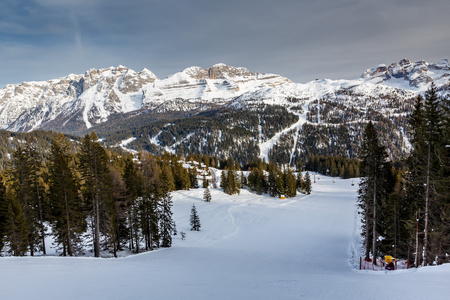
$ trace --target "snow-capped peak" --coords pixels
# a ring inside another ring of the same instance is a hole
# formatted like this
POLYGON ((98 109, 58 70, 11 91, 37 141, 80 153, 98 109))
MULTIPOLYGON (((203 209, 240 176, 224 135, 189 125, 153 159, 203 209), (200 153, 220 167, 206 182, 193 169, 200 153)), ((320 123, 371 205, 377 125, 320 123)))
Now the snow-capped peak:
POLYGON ((448 75, 449 67, 447 59, 443 59, 435 64, 429 64, 423 60, 412 63, 410 60, 405 58, 388 66, 384 64, 381 64, 373 68, 367 69, 361 76, 364 80, 399 87, 406 89, 414 89, 423 90, 428 87, 429 83, 434 82, 439 85, 444 85, 448 84, 448 75))
POLYGON ((252 72, 243 67, 235 67, 220 63, 207 68, 192 66, 161 80, 149 70, 144 68, 138 73, 124 66, 90 69, 81 75, 72 74, 58 79, 36 82, 25 82, 21 84, 9 85, 0 90, 0 128, 16 131, 26 131, 40 128, 64 130, 64 126, 71 128, 89 127, 96 123, 105 122, 111 114, 124 113, 139 109, 147 109, 158 112, 173 111, 197 111, 232 103, 238 107, 247 102, 269 101, 267 103, 283 105, 289 102, 287 98, 308 99, 318 99, 327 95, 335 94, 339 91, 351 89, 356 92, 374 97, 396 90, 401 90, 412 94, 425 91, 432 81, 445 93, 449 94, 450 78, 449 64, 447 58, 435 63, 420 61, 413 63, 407 59, 403 59, 390 65, 382 64, 365 71, 359 80, 319 80, 305 84, 293 83, 288 79, 276 74, 252 72))

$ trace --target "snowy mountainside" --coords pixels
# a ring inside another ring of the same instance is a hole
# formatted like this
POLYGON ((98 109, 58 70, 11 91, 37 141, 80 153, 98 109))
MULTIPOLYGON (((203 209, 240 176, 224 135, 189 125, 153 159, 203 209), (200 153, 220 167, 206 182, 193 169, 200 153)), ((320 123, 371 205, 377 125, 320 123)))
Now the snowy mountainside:
POLYGON ((92 69, 81 75, 71 75, 55 80, 36 82, 26 82, 16 85, 8 85, 0 91, 0 126, 11 131, 29 131, 39 129, 57 130, 68 132, 73 131, 80 127, 90 127, 94 124, 106 121, 110 114, 127 112, 140 109, 142 105, 142 96, 141 89, 144 84, 154 82, 158 78, 146 68, 139 73, 122 66, 116 68, 92 69))
POLYGON ((205 153, 218 156, 237 155, 243 156, 234 145, 246 147, 245 156, 249 158, 257 157, 295 164, 308 155, 336 155, 356 157, 359 150, 359 139, 368 120, 374 121, 382 130, 380 138, 387 147, 392 158, 402 157, 409 149, 407 121, 417 94, 423 93, 434 83, 439 94, 445 96, 450 95, 450 70, 448 60, 444 59, 436 63, 414 62, 404 59, 388 66, 380 65, 365 71, 360 78, 353 80, 339 80, 321 79, 302 84, 293 82, 279 75, 254 73, 245 68, 217 64, 209 68, 191 67, 160 80, 148 69, 137 72, 122 66, 96 70, 92 69, 81 75, 69 75, 61 79, 42 82, 27 82, 17 85, 8 85, 0 91, 0 123, 3 128, 11 131, 52 130, 79 134, 93 130, 110 137, 109 145, 117 145, 123 140, 135 138, 128 146, 134 150, 145 149, 155 153, 166 150, 185 153, 205 153), (155 123, 151 116, 159 116, 168 120, 155 123))
POLYGON ((254 92, 262 88, 269 87, 280 86, 290 82, 288 79, 274 74, 262 74, 251 72, 245 68, 240 68, 230 67, 223 64, 217 64, 209 69, 203 69, 199 67, 190 67, 163 80, 158 81, 151 85, 147 85, 143 90, 145 108, 160 112, 178 110, 204 110, 213 105, 223 105, 243 93, 250 92, 254 92))
POLYGON ((38 82, 26 82, 15 85, 8 85, 0 91, 0 128, 15 131, 29 131, 38 129, 55 130, 71 133, 107 121, 111 115, 140 110, 149 110, 154 112, 206 110, 217 105, 223 105, 228 101, 245 92, 257 90, 262 87, 281 85, 290 81, 278 75, 253 73, 244 68, 229 67, 223 64, 218 64, 208 69, 192 67, 161 80, 148 69, 137 72, 122 66, 103 69, 91 69, 83 75, 70 75, 61 79, 38 82))
MULTIPOLYGON (((408 78, 416 78, 415 71, 424 73, 422 69, 408 65, 402 60, 400 64, 404 66, 404 74, 409 74, 402 79, 394 78, 386 72, 384 81, 374 75, 376 68, 371 71, 366 71, 361 78, 354 80, 336 80, 322 79, 303 84, 288 82, 281 85, 267 86, 244 93, 223 105, 221 110, 207 114, 198 114, 195 119, 191 118, 168 123, 162 122, 152 124, 151 128, 142 127, 132 135, 137 138, 131 147, 158 153, 168 151, 186 154, 200 154, 204 153, 221 156, 230 156, 241 162, 258 158, 296 165, 300 165, 309 155, 337 155, 347 157, 358 157, 360 139, 368 120, 372 120, 380 130, 380 139, 387 147, 391 158, 396 159, 404 157, 410 149, 408 134, 408 117, 412 110, 417 93, 423 93, 431 84, 423 81, 412 87, 408 78), (401 88, 399 88, 400 79, 404 81, 401 88)), ((449 79, 448 62, 443 60, 438 64, 429 64, 427 74, 435 84, 440 95, 449 95, 449 79)), ((125 131, 123 136, 118 136, 118 140, 124 140, 132 136, 125 131)), ((424 62, 417 62, 418 67, 424 62)))

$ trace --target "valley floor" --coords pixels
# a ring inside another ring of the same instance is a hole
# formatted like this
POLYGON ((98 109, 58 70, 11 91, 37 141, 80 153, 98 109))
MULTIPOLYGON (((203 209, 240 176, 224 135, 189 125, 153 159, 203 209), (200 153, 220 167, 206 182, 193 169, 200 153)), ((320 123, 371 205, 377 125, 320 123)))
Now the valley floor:
POLYGON ((358 271, 359 255, 359 229, 356 222, 356 195, 357 185, 351 187, 351 180, 344 180, 320 177, 309 196, 302 195, 284 200, 252 194, 244 190, 237 196, 226 195, 212 188, 212 203, 206 203, 202 201, 203 189, 173 193, 173 211, 178 231, 186 232, 186 239, 182 241, 180 235, 175 236, 173 247, 116 259, 45 257, 0 257, 0 299, 215 299, 438 299, 446 299, 450 293, 450 265, 388 272, 358 271), (190 232, 189 217, 192 204, 196 205, 202 227, 200 232, 190 232))

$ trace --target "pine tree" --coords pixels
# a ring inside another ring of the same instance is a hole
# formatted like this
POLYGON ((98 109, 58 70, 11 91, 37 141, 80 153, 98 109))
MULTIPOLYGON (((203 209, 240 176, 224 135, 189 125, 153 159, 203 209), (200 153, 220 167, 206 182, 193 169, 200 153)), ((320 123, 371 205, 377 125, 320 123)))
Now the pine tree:
POLYGON ((197 170, 194 166, 191 170, 190 168, 188 174, 189 172, 190 187, 193 188, 199 188, 197 176, 197 170))
POLYGON ((122 240, 126 240, 128 235, 126 226, 127 222, 126 216, 127 212, 127 203, 126 188, 125 183, 119 169, 119 165, 111 164, 109 167, 111 177, 112 189, 112 201, 109 202, 108 211, 110 221, 109 232, 109 238, 108 240, 109 244, 113 249, 113 253, 114 257, 117 257, 117 252, 122 249, 121 244, 122 240))
POLYGON ((269 168, 268 173, 269 171, 267 183, 268 185, 268 192, 271 197, 276 197, 279 195, 283 193, 283 191, 279 189, 283 187, 282 178, 279 178, 279 171, 277 166, 274 162, 270 162, 269 164, 269 168), (281 185, 280 183, 281 180, 281 185))
POLYGON ((190 186, 190 182, 189 175, 187 171, 181 164, 177 162, 173 162, 173 174, 175 186, 176 191, 177 190, 189 190, 190 186))
POLYGON ((67 255, 72 256, 76 252, 77 244, 80 243, 81 235, 86 229, 86 225, 84 212, 82 208, 82 203, 78 193, 78 187, 71 163, 72 159, 68 142, 61 133, 52 143, 49 161, 49 196, 52 220, 52 229, 56 239, 57 244, 62 245, 64 257, 67 255))
POLYGON ((229 194, 230 192, 229 182, 228 177, 228 172, 226 170, 222 170, 221 175, 220 187, 223 189, 224 193, 225 193, 229 194))
POLYGON ((159 223, 161 243, 161 247, 171 247, 172 243, 172 239, 171 235, 173 231, 175 226, 172 217, 172 213, 171 209, 172 205, 172 196, 168 193, 163 196, 161 203, 160 224, 159 223))
POLYGON ((305 175, 305 177, 303 181, 303 192, 309 195, 310 194, 311 194, 312 189, 311 178, 309 172, 306 172, 305 175))
POLYGON ((42 198, 43 194, 42 189, 40 182, 42 165, 38 150, 37 142, 34 137, 30 142, 27 143, 26 150, 27 150, 30 162, 30 182, 32 183, 34 200, 35 214, 39 221, 39 228, 41 247, 44 256, 45 254, 46 256, 45 236, 44 220, 43 211, 44 210, 42 198))
MULTIPOLYGON (((40 240, 42 240, 39 219, 39 212, 37 204, 38 203, 35 186, 35 180, 33 176, 33 165, 30 156, 30 152, 28 148, 29 144, 25 147, 19 146, 12 156, 12 167, 11 178, 13 195, 21 206, 21 212, 25 216, 26 228, 28 235, 27 239, 29 244, 30 255, 33 256, 35 251, 38 247, 40 240)), ((13 207, 15 212, 18 211, 14 205, 13 207)))
POLYGON ((303 178, 301 172, 298 172, 296 182, 296 186, 298 191, 303 191, 303 187, 304 183, 303 178))
POLYGON ((365 256, 367 260, 370 256, 370 246, 372 246, 372 253, 374 262, 376 265, 377 247, 377 239, 380 234, 379 226, 377 226, 377 222, 380 218, 381 206, 386 191, 386 187, 384 183, 386 168, 386 160, 387 154, 384 146, 380 145, 375 128, 370 121, 365 130, 362 141, 361 152, 361 162, 364 176, 361 180, 358 192, 358 198, 359 204, 362 209, 363 219, 363 233, 365 241, 365 256))
POLYGON ((8 205, 7 218, 6 223, 5 240, 9 247, 9 253, 14 256, 23 256, 27 253, 27 249, 29 234, 29 230, 27 225, 27 221, 25 213, 23 212, 21 203, 14 198, 11 198, 8 205))
POLYGON ((438 150, 442 137, 442 112, 439 108, 439 100, 434 85, 432 84, 430 89, 425 93, 424 114, 425 123, 424 126, 424 137, 426 145, 425 151, 427 156, 425 168, 425 183, 425 215, 424 234, 423 257, 423 264, 425 267, 433 256, 428 254, 429 246, 429 234, 431 226, 436 224, 432 224, 430 221, 436 208, 437 201, 435 192, 436 188, 436 183, 439 175, 434 171, 439 169, 440 163, 436 155, 436 151, 438 150))
POLYGON ((131 157, 126 157, 125 164, 122 176, 124 181, 125 187, 125 192, 127 215, 128 220, 127 222, 129 241, 129 248, 139 253, 139 230, 140 226, 139 217, 138 207, 139 207, 138 199, 142 199, 143 193, 143 189, 144 181, 142 173, 131 157))
POLYGON ((205 188, 207 189, 204 189, 203 200, 206 202, 211 202, 211 194, 209 188, 205 188))
POLYGON ((93 245, 95 258, 100 256, 100 233, 107 235, 110 231, 110 221, 108 217, 107 211, 111 201, 112 201, 110 172, 108 167, 109 159, 105 150, 100 144, 96 135, 93 131, 91 135, 87 134, 82 141, 79 156, 79 168, 82 180, 82 185, 81 187, 84 198, 88 205, 93 237, 93 245))
POLYGON ((297 184, 296 179, 291 170, 289 169, 291 168, 286 168, 283 173, 284 190, 285 192, 286 197, 295 197, 297 188, 296 190, 297 184))
POLYGON ((239 176, 235 170, 231 169, 230 168, 227 172, 228 190, 228 194, 232 195, 241 193, 240 192, 240 180, 239 176))
POLYGON ((248 176, 247 182, 250 190, 257 193, 259 195, 261 195, 264 191, 265 193, 266 185, 265 178, 263 172, 258 167, 254 167, 253 169, 248 176))
POLYGON ((160 236, 159 235, 160 231, 159 224, 160 213, 159 210, 162 198, 166 195, 165 190, 169 188, 168 186, 164 187, 161 178, 162 173, 154 157, 149 154, 141 154, 141 167, 144 180, 143 191, 143 195, 140 207, 140 219, 142 232, 144 236, 146 250, 153 250, 154 247, 159 247, 160 236))
POLYGON ((203 188, 208 188, 209 186, 209 180, 205 177, 207 176, 203 175, 203 180, 202 184, 203 188))
POLYGON ((199 216, 198 216, 196 208, 194 204, 193 203, 191 210, 190 219, 191 231, 200 231, 200 227, 201 227, 199 216))
POLYGON ((449 143, 445 133, 444 125, 448 120, 448 115, 445 114, 445 109, 446 99, 439 99, 433 83, 430 88, 425 94, 425 100, 422 106, 422 98, 418 98, 416 102, 415 109, 411 117, 410 122, 413 134, 411 141, 413 146, 413 150, 409 159, 411 171, 409 175, 409 180, 408 197, 414 200, 416 208, 424 213, 423 218, 423 223, 420 224, 423 229, 423 251, 418 250, 418 242, 416 242, 416 266, 419 262, 418 253, 423 253, 422 263, 425 267, 430 261, 436 257, 442 257, 442 253, 445 253, 445 239, 440 238, 446 234, 445 227, 441 220, 445 220, 445 200, 448 194, 448 185, 442 183, 450 181, 443 171, 448 165, 448 159, 446 163, 446 152, 448 158, 448 149, 445 149, 449 143))

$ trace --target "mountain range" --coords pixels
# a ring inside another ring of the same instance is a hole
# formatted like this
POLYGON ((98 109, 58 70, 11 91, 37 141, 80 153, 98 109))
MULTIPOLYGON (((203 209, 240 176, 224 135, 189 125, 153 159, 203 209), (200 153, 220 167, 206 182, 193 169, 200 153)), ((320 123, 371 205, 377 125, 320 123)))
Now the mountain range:
POLYGON ((425 92, 433 82, 439 94, 444 97, 450 95, 450 68, 447 58, 433 64, 424 61, 412 62, 407 59, 388 65, 382 64, 364 71, 360 78, 353 80, 339 80, 321 79, 302 84, 276 74, 254 73, 245 68, 217 64, 209 68, 191 67, 163 79, 159 78, 148 69, 137 72, 123 66, 100 69, 91 69, 80 75, 71 74, 59 79, 10 85, 0 90, 0 128, 8 131, 25 132, 36 130, 58 131, 71 134, 82 134, 93 130, 98 131, 109 145, 160 152, 164 151, 181 152, 185 154, 205 151, 217 155, 235 155, 235 144, 252 148, 250 156, 271 159, 275 153, 280 162, 291 163, 301 156, 312 154, 355 156, 358 151, 361 131, 368 120, 375 121, 386 130, 380 137, 388 146, 391 157, 398 158, 408 151, 407 120, 417 95, 425 92), (220 125, 213 122, 222 118, 220 125))

